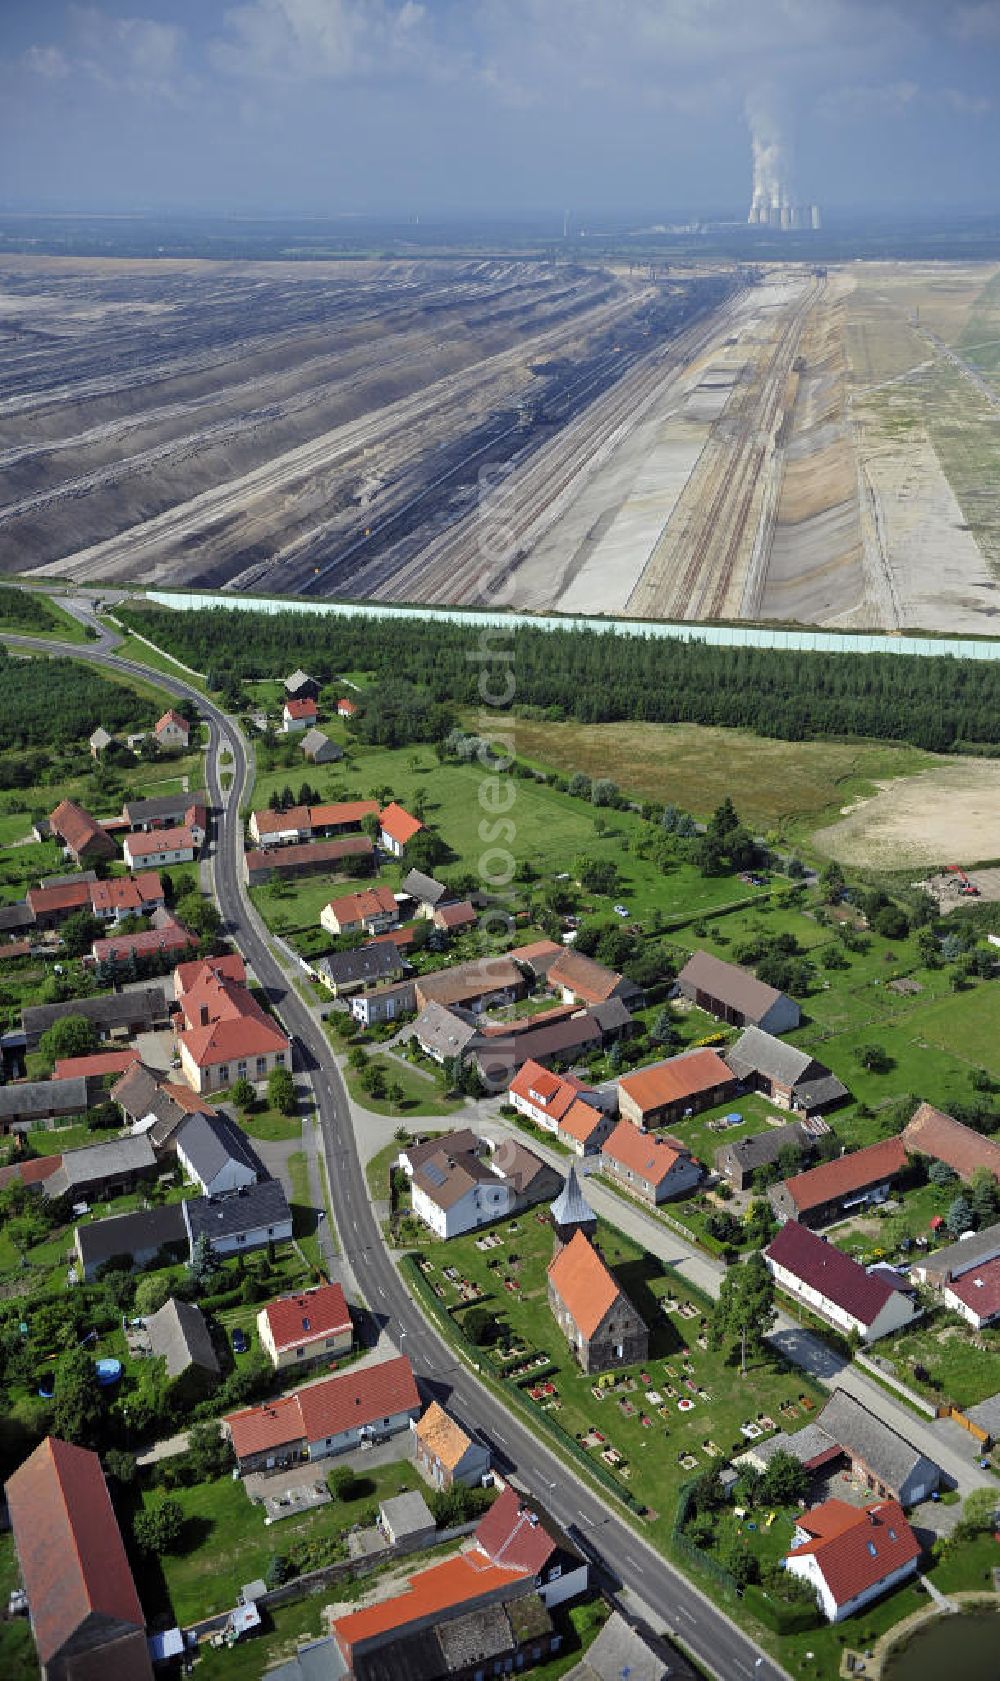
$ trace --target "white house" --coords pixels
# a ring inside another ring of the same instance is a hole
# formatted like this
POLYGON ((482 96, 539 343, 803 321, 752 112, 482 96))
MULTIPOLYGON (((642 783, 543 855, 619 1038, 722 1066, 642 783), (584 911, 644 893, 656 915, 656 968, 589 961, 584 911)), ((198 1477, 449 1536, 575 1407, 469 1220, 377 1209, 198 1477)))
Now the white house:
POLYGON ((899 1504, 892 1499, 863 1509, 834 1498, 803 1513, 798 1521, 791 1551, 784 1557, 785 1570, 814 1588, 820 1609, 829 1622, 840 1622, 915 1574, 922 1549, 899 1504))
POLYGON ((169 750, 187 750, 190 737, 190 726, 185 718, 174 709, 168 709, 157 722, 154 732, 158 745, 169 750))
POLYGON ((848 1255, 798 1222, 788 1220, 763 1254, 777 1285, 848 1335, 855 1333, 868 1344, 911 1323, 921 1314, 912 1285, 879 1271, 868 1272, 848 1255))
POLYGON ((277 1180, 266 1179, 224 1196, 191 1198, 181 1203, 191 1254, 202 1235, 207 1237, 212 1251, 222 1256, 246 1252, 292 1239, 292 1216, 283 1188, 277 1180))
POLYGON ((267 1172, 246 1134, 225 1113, 195 1113, 183 1122, 176 1135, 177 1160, 187 1177, 197 1183, 207 1196, 221 1196, 267 1179, 267 1172))
POLYGON ((284 733, 293 733, 308 730, 315 726, 318 713, 316 702, 312 698, 289 699, 284 703, 282 728, 284 733))
POLYGON ((448 1239, 511 1215, 517 1204, 517 1192, 512 1184, 499 1177, 474 1148, 456 1151, 444 1139, 440 1149, 423 1159, 411 1175, 412 1210, 439 1238, 448 1239))
POLYGON ((1000 1316, 1000 1259, 995 1258, 986 1263, 972 1266, 945 1285, 942 1293, 944 1305, 963 1316, 976 1331, 994 1323, 1000 1316))

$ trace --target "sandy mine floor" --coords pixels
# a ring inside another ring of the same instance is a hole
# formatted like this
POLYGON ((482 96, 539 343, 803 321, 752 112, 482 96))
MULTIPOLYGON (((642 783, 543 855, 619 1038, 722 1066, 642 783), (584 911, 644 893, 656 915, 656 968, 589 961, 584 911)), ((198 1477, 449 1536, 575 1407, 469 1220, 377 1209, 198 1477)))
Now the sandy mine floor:
POLYGON ((813 838, 819 849, 846 865, 893 869, 923 868, 950 863, 969 865, 979 860, 995 858, 1000 850, 1000 760, 959 760, 943 762, 931 770, 880 785, 879 794, 857 803, 840 821, 815 833, 813 838))

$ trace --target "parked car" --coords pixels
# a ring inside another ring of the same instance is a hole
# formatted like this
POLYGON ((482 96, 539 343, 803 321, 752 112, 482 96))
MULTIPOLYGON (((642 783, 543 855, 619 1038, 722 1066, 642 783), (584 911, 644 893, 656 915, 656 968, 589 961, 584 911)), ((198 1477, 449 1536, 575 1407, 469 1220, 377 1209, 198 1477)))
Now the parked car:
POLYGON ((250 1340, 246 1332, 241 1327, 236 1327, 232 1332, 231 1339, 234 1352, 237 1355, 243 1354, 249 1351, 250 1345, 250 1340))
POLYGON ((630 913, 627 907, 621 904, 615 904, 613 907, 615 913, 622 918, 628 918, 630 913))

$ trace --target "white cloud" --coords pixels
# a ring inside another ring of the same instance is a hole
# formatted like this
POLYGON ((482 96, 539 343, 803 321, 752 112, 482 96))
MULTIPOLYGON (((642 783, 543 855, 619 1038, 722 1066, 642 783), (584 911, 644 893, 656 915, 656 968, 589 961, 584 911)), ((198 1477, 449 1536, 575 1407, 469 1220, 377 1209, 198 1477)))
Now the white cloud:
POLYGON ((433 62, 426 7, 412 0, 250 0, 225 12, 225 33, 211 44, 210 55, 214 66, 229 75, 292 80, 343 80, 430 70, 433 62))
POLYGON ((22 63, 29 72, 51 81, 63 79, 71 74, 71 66, 64 53, 56 46, 30 46, 23 55, 22 63))
POLYGON ((905 80, 881 84, 872 83, 840 86, 823 94, 816 103, 816 114, 824 120, 839 124, 867 119, 873 116, 894 118, 904 115, 920 97, 922 91, 916 82, 905 80))

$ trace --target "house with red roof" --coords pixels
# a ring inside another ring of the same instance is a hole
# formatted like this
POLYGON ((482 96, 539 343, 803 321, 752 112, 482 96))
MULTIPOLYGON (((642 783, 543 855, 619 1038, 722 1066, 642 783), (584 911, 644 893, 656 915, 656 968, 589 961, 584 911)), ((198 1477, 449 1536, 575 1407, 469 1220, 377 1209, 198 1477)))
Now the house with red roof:
POLYGON ((153 1672, 147 1646, 145 1620, 98 1455, 49 1435, 6 1483, 5 1494, 41 1672, 50 1681, 90 1681, 99 1673, 117 1681, 152 1681, 153 1672))
POLYGON ((282 728, 284 733, 295 733, 311 728, 317 722, 318 710, 316 701, 309 697, 287 699, 283 705, 282 728))
POLYGON ((945 1285, 941 1296, 945 1306, 963 1317, 978 1331, 1000 1319, 1000 1258, 994 1258, 984 1263, 974 1265, 945 1285))
POLYGON ((474 1533, 475 1543, 494 1565, 522 1570, 533 1576, 543 1602, 549 1609, 586 1591, 589 1573, 588 1566, 540 1509, 506 1483, 497 1499, 482 1517, 474 1533))
POLYGON ((589 1095, 578 1098, 558 1123, 557 1134, 560 1141, 580 1157, 598 1154, 618 1123, 615 1115, 604 1110, 591 1101, 589 1095))
POLYGON ((36 930, 42 932, 58 928, 61 923, 81 911, 91 911, 90 883, 82 881, 76 882, 71 881, 48 887, 29 888, 26 894, 26 902, 33 917, 36 930))
POLYGON ((814 1227, 827 1225, 861 1207, 884 1202, 892 1187, 908 1173, 907 1149, 902 1136, 896 1136, 823 1163, 769 1188, 768 1195, 779 1221, 796 1220, 814 1227))
POLYGON ((353 1323, 342 1286, 338 1283, 329 1283, 277 1299, 262 1307, 256 1319, 260 1341, 277 1371, 302 1366, 316 1360, 333 1360, 350 1351, 353 1341, 353 1323))
POLYGON ((860 1508, 834 1498, 804 1512, 797 1521, 792 1548, 783 1561, 786 1571, 814 1588, 818 1605, 829 1622, 840 1622, 915 1574, 922 1548, 897 1501, 891 1500, 860 1508))
POLYGON ((396 802, 392 802, 381 812, 379 843, 382 848, 394 856, 401 856, 407 844, 423 829, 424 825, 396 802))
MULTIPOLYGON (((331 1633, 347 1671, 355 1676, 370 1654, 378 1651, 390 1668, 396 1668, 386 1648, 404 1649, 404 1644, 423 1631, 435 1633, 473 1612, 487 1613, 534 1594, 534 1578, 525 1571, 491 1564, 475 1546, 416 1573, 408 1579, 403 1591, 331 1620, 331 1633)), ((399 1673, 415 1673, 402 1666, 399 1673)))
POLYGON ((726 1063, 714 1050, 699 1047, 623 1076, 618 1082, 620 1115, 637 1127, 647 1129, 672 1124, 685 1117, 728 1100, 736 1091, 738 1082, 726 1063))
POLYGON ((1000 1144, 995 1139, 987 1137, 927 1103, 922 1102, 900 1136, 908 1154, 925 1156, 946 1163, 963 1182, 968 1182, 978 1169, 986 1168, 1000 1181, 1000 1144))
POLYGON ((357 705, 347 697, 343 697, 338 700, 336 709, 338 716, 349 719, 355 715, 358 711, 357 705))
POLYGON ((588 1374, 644 1361, 648 1355, 649 1329, 588 1237, 578 1229, 568 1244, 560 1248, 547 1270, 548 1301, 552 1312, 584 1372, 588 1374))
POLYGON ((130 877, 118 877, 91 883, 89 888, 92 914, 101 920, 112 921, 131 915, 148 915, 165 906, 164 889, 158 872, 151 869, 130 877))
POLYGON ((140 1052, 135 1047, 60 1059, 55 1062, 53 1069, 53 1078, 58 1080, 79 1077, 95 1079, 123 1073, 135 1064, 141 1062, 140 1052))
POLYGON ((154 735, 157 742, 163 749, 177 751, 187 751, 190 739, 190 724, 176 709, 170 708, 160 718, 154 728, 154 735))
POLYGON ((764 1252, 764 1258, 778 1286, 847 1335, 855 1334, 866 1344, 905 1327, 921 1314, 913 1288, 888 1272, 868 1271, 853 1258, 804 1225, 788 1220, 764 1252))
POLYGON ((179 998, 184 1026, 176 1035, 184 1077, 196 1092, 219 1091, 243 1077, 255 1084, 265 1080, 275 1067, 291 1068, 291 1052, 288 1037, 245 986, 216 972, 209 963, 188 981, 179 998))
POLYGON ((347 894, 331 901, 322 910, 320 920, 322 927, 334 936, 362 932, 372 935, 383 933, 395 926, 399 920, 399 905, 391 888, 379 886, 347 894))
POLYGON ((52 832, 77 865, 82 866, 98 858, 112 859, 118 854, 114 841, 87 811, 72 800, 63 799, 51 813, 48 821, 52 832))
POLYGON ((175 997, 180 1003, 185 993, 210 975, 233 982, 241 986, 246 985, 246 970, 243 958, 237 951, 201 959, 195 959, 178 965, 174 971, 175 997))
POLYGON ((606 1003, 613 998, 618 998, 627 1004, 636 1004, 641 1001, 641 989, 623 976, 570 947, 563 948, 547 968, 546 979, 549 988, 560 993, 563 1001, 568 1004, 591 1005, 606 1003))
POLYGON ((410 1361, 403 1355, 362 1369, 350 1370, 271 1401, 225 1416, 223 1423, 232 1443, 241 1473, 271 1469, 304 1458, 319 1459, 358 1447, 362 1442, 381 1441, 407 1428, 420 1416, 421 1404, 410 1361))
POLYGON ((702 1167, 678 1140, 660 1138, 641 1131, 629 1121, 621 1120, 601 1146, 601 1168, 611 1178, 645 1202, 656 1205, 686 1194, 697 1186, 702 1176, 702 1167))
POLYGON ((177 954, 198 948, 198 939, 167 911, 156 912, 153 928, 129 934, 111 934, 92 942, 91 955, 96 963, 126 963, 130 957, 141 958, 153 956, 158 953, 177 954))
POLYGON ((527 1060, 522 1065, 508 1087, 508 1097, 512 1106, 535 1124, 555 1134, 561 1120, 586 1089, 582 1082, 572 1076, 563 1076, 550 1071, 534 1060, 527 1060))

